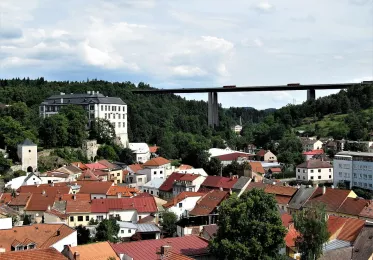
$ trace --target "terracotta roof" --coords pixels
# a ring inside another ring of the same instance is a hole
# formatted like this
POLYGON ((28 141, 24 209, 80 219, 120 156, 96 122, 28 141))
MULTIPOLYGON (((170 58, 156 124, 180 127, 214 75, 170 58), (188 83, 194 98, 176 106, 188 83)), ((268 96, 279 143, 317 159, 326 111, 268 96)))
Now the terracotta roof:
POLYGON ((142 192, 142 193, 136 195, 136 198, 143 198, 150 197, 154 198, 154 196, 146 192, 142 192))
POLYGON ((138 171, 143 169, 142 165, 140 164, 133 164, 128 166, 133 172, 137 173, 138 171))
POLYGON ((289 204, 289 203, 291 199, 291 197, 289 196, 275 195, 276 202, 279 204, 285 204, 285 205, 289 204))
POLYGON ((169 208, 176 205, 180 202, 184 200, 185 198, 192 197, 196 197, 205 195, 205 193, 197 192, 192 192, 186 191, 179 194, 162 206, 165 208, 169 208))
POLYGON ((78 252, 80 256, 80 260, 107 260, 110 258, 108 257, 113 257, 118 260, 120 259, 109 243, 110 242, 97 242, 99 243, 94 243, 72 247, 68 247, 73 256, 75 252, 78 252))
POLYGON ((100 163, 97 162, 95 163, 86 164, 87 167, 92 170, 95 169, 106 169, 108 168, 104 165, 100 163))
POLYGON ((101 160, 99 161, 98 162, 98 163, 103 165, 106 166, 107 169, 117 169, 121 168, 117 165, 110 162, 106 160, 101 160))
POLYGON ((61 219, 67 219, 69 215, 63 212, 61 212, 57 210, 52 208, 53 209, 47 210, 44 212, 58 217, 61 219))
POLYGON ((278 173, 282 172, 282 169, 278 167, 273 167, 275 168, 270 168, 271 172, 274 173, 278 173))
POLYGON ((265 174, 265 171, 261 163, 262 162, 255 162, 253 161, 248 163, 250 164, 252 171, 253 171, 257 173, 265 174))
POLYGON ((337 211, 339 213, 356 216, 359 216, 360 212, 362 212, 369 202, 369 200, 362 199, 356 198, 347 198, 339 208, 337 211))
POLYGON ((176 181, 180 179, 184 174, 180 173, 173 172, 168 178, 167 178, 159 188, 160 191, 168 192, 172 191, 174 181, 176 181))
POLYGON ((198 178, 199 177, 201 176, 197 174, 183 174, 179 180, 180 181, 192 181, 198 178))
POLYGON ((47 193, 48 194, 52 193, 59 194, 68 194, 70 190, 70 187, 66 186, 69 184, 66 182, 62 182, 60 183, 54 183, 53 186, 50 184, 31 185, 21 186, 17 191, 17 192, 22 193, 39 193, 39 194, 43 193, 43 191, 47 193))
POLYGON ((54 171, 49 171, 44 173, 39 177, 54 177, 65 178, 65 179, 69 177, 70 175, 69 173, 54 171))
POLYGON ((216 235, 218 230, 218 226, 215 224, 210 224, 212 225, 207 225, 203 227, 203 231, 205 231, 208 235, 210 238, 214 238, 216 235))
POLYGON ((125 180, 125 178, 129 173, 129 171, 127 170, 123 170, 122 173, 122 179, 125 180))
POLYGON ((336 239, 337 239, 349 242, 354 242, 359 234, 361 230, 364 226, 365 225, 365 221, 360 219, 353 218, 349 218, 333 216, 329 216, 328 221, 328 230, 331 235, 337 234, 336 239))
POLYGON ((92 211, 92 206, 90 202, 88 201, 78 201, 72 200, 66 202, 66 213, 91 213, 92 211))
POLYGON ((303 152, 303 155, 315 155, 322 154, 325 152, 321 149, 318 149, 314 150, 303 152))
POLYGON ((167 164, 171 163, 170 162, 170 161, 162 157, 158 157, 154 158, 150 160, 149 160, 142 165, 144 166, 161 166, 167 164))
POLYGON ((266 154, 266 151, 263 149, 259 150, 256 154, 257 156, 262 157, 266 154))
POLYGON ((58 171, 70 174, 78 174, 82 172, 82 171, 83 170, 78 167, 74 165, 66 165, 68 166, 64 166, 57 169, 57 171, 58 171))
POLYGON ((150 215, 148 216, 147 216, 143 218, 140 219, 140 221, 139 219, 137 223, 140 224, 150 223, 154 223, 155 221, 155 217, 150 215))
POLYGON ((105 177, 106 175, 106 178, 109 174, 109 172, 107 171, 96 169, 91 172, 100 179, 103 179, 99 177, 105 177))
POLYGON ((180 170, 184 170, 193 169, 193 166, 188 165, 184 164, 182 164, 176 169, 180 170))
POLYGON ((250 182, 246 189, 246 191, 249 191, 255 188, 260 189, 264 189, 266 188, 266 184, 265 184, 261 182, 250 182))
POLYGON ((91 201, 90 194, 84 194, 78 193, 76 194, 65 194, 56 196, 55 201, 71 201, 75 200, 80 201, 91 201))
POLYGON ((290 214, 286 213, 282 214, 281 216, 283 227, 284 225, 287 229, 289 226, 293 221, 292 216, 290 214))
MULTIPOLYGON (((101 179, 95 174, 94 173, 94 172, 88 169, 88 170, 83 171, 81 175, 77 178, 77 180, 84 181, 98 181, 101 179)), ((107 173, 106 174, 107 176, 107 173)))
POLYGON ((70 164, 74 166, 75 166, 81 169, 81 170, 85 170, 89 168, 83 163, 81 162, 74 162, 72 163, 70 164))
POLYGON ((232 178, 217 176, 207 176, 203 183, 202 182, 201 187, 214 188, 218 189, 219 188, 228 189, 232 189, 234 185, 238 180, 238 178, 232 178))
POLYGON ((41 194, 33 193, 35 194, 32 194, 25 208, 26 211, 46 211, 48 208, 48 206, 53 206, 55 199, 56 196, 55 193, 51 193, 41 194))
POLYGON ((295 168, 305 168, 309 169, 322 168, 333 168, 333 167, 330 163, 326 161, 322 161, 317 159, 312 159, 300 164, 295 168))
POLYGON ((162 260, 192 260, 194 259, 187 256, 184 255, 171 252, 170 252, 166 255, 162 256, 162 260))
POLYGON ((44 249, 38 249, 19 251, 14 251, 2 253, 0 253, 0 260, 21 260, 19 259, 26 260, 52 260, 50 259, 57 260, 64 260, 68 259, 54 248, 46 248, 44 249))
POLYGON ((291 225, 288 229, 287 233, 285 237, 285 240, 286 246, 291 248, 295 247, 295 241, 299 235, 298 231, 292 226, 291 225))
POLYGON ((113 184, 112 182, 104 182, 106 181, 94 182, 88 181, 86 182, 77 182, 81 187, 79 193, 82 194, 105 194, 107 193, 109 189, 113 184))
POLYGON ((373 205, 372 201, 369 201, 368 205, 359 213, 360 218, 361 217, 369 218, 373 219, 373 205))
POLYGON ((149 149, 150 153, 156 153, 158 149, 158 146, 149 146, 149 149))
POLYGON ((0 230, 0 248, 5 248, 6 252, 11 250, 11 246, 15 241, 15 240, 21 243, 29 243, 34 242, 36 248, 49 248, 49 247, 73 233, 76 232, 73 228, 71 228, 64 224, 35 224, 28 226, 21 226, 13 227, 12 229, 0 230), (57 231, 59 231, 59 236, 57 232, 57 231))
POLYGON ((121 195, 124 196, 129 197, 133 196, 133 193, 140 193, 140 192, 137 188, 122 186, 121 186, 114 185, 110 187, 106 194, 106 195, 111 196, 115 196, 119 193, 123 194, 121 195))
POLYGON ((234 161, 239 159, 240 158, 249 158, 251 156, 255 156, 246 153, 236 152, 232 152, 234 153, 225 154, 213 157, 216 158, 217 158, 221 161, 234 161))
POLYGON ((31 196, 31 193, 20 193, 14 198, 12 198, 8 205, 11 206, 25 206, 29 200, 31 196))
POLYGON ((153 197, 140 198, 136 196, 132 198, 120 198, 104 199, 100 199, 92 200, 92 213, 100 213, 109 212, 109 210, 116 210, 114 209, 123 210, 136 210, 140 213, 153 213, 158 211, 157 206, 153 197))
POLYGON ((208 241, 197 236, 185 236, 183 237, 178 237, 162 239, 150 240, 146 240, 128 243, 111 244, 113 248, 117 254, 126 254, 131 257, 135 260, 156 260, 160 258, 158 253, 161 246, 168 244, 172 246, 171 252, 188 256, 200 256, 208 254, 208 241))
POLYGON ((218 205, 228 196, 228 192, 227 191, 213 190, 206 194, 197 201, 196 205, 193 210, 192 209, 189 213, 190 215, 199 216, 208 215, 213 212, 218 205))
POLYGON ((304 207, 312 207, 320 204, 324 204, 326 207, 326 211, 336 212, 339 207, 341 206, 348 196, 351 191, 349 190, 336 189, 330 188, 326 188, 326 190, 325 194, 322 194, 324 188, 318 187, 313 193, 312 195, 304 205, 304 207))
POLYGON ((266 185, 265 190, 266 193, 274 194, 279 195, 288 196, 292 197, 297 191, 297 188, 288 186, 269 185, 268 185, 266 185))
POLYGON ((1 193, 0 196, 0 205, 2 204, 6 204, 10 202, 12 198, 11 193, 1 193))

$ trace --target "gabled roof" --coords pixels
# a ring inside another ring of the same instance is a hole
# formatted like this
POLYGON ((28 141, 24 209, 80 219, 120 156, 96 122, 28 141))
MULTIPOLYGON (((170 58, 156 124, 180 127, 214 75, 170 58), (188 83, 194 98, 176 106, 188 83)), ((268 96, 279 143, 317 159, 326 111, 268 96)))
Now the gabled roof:
POLYGON ((128 166, 131 170, 133 172, 137 173, 138 171, 143 169, 142 165, 140 164, 133 164, 128 166))
POLYGON ((113 257, 117 260, 119 260, 120 259, 109 243, 110 242, 97 242, 99 243, 94 243, 72 247, 68 247, 73 256, 75 252, 79 253, 80 257, 80 260, 107 260, 111 257, 113 257))
POLYGON ((232 189, 235 190, 240 190, 244 188, 247 184, 247 183, 251 181, 251 178, 244 176, 242 176, 238 178, 237 182, 233 185, 232 189))
POLYGON ((96 163, 85 164, 86 166, 87 167, 92 170, 95 169, 107 169, 107 166, 104 165, 100 163, 96 162, 96 163))
POLYGON ((176 205, 180 202, 189 197, 201 197, 206 194, 205 193, 197 192, 192 192, 186 191, 179 194, 162 206, 165 208, 169 208, 176 205))
POLYGON ((201 187, 211 188, 215 188, 232 189, 238 180, 238 178, 236 178, 232 177, 232 178, 217 176, 207 176, 203 183, 202 182, 201 187))
POLYGON ((369 204, 369 200, 362 199, 358 198, 347 198, 343 203, 338 209, 337 212, 339 213, 356 216, 359 216, 360 212, 362 212, 367 205, 369 204))
POLYGON ((91 201, 90 194, 84 194, 78 193, 76 194, 65 194, 56 196, 55 201, 71 201, 75 200, 80 201, 91 201))
POLYGON ((372 201, 369 201, 366 206, 359 214, 360 217, 370 218, 373 219, 373 205, 372 201))
POLYGON ((117 196, 119 192, 122 196, 128 197, 132 197, 134 193, 140 193, 140 191, 136 188, 124 186, 120 186, 114 185, 110 187, 106 194, 106 195, 111 196, 117 196))
POLYGON ((322 161, 318 159, 311 159, 295 167, 297 168, 304 168, 308 169, 323 168, 333 168, 333 167, 330 163, 326 161, 322 161))
POLYGON ((49 209, 51 210, 46 210, 45 213, 56 216, 61 219, 67 219, 69 215, 63 212, 59 211, 55 209, 49 209))
POLYGON ((336 235, 336 239, 351 242, 353 243, 355 241, 365 224, 365 221, 360 219, 352 218, 339 217, 330 215, 328 219, 328 230, 331 236, 332 235, 336 235))
POLYGON ((12 198, 8 205, 11 206, 26 206, 26 205, 29 200, 31 196, 31 193, 19 193, 16 197, 12 198))
POLYGON ((150 160, 149 160, 142 165, 144 166, 161 166, 167 164, 171 163, 170 162, 170 161, 162 157, 158 157, 154 158, 150 160))
POLYGON ((79 193, 82 194, 106 194, 111 186, 114 184, 111 182, 99 181, 101 182, 83 181, 78 181, 77 183, 82 186, 81 187, 79 193))
POLYGON ((188 165, 184 164, 181 164, 177 169, 178 171, 182 170, 186 170, 193 169, 193 166, 188 165))
POLYGON ((92 213, 106 213, 112 210, 135 210, 140 213, 153 213, 157 212, 157 206, 153 197, 148 197, 142 198, 135 197, 131 198, 120 198, 104 199, 100 199, 92 200, 92 213))
POLYGON ((197 236, 186 236, 182 237, 178 237, 161 239, 151 240, 146 240, 128 243, 123 243, 111 244, 111 245, 117 254, 125 254, 131 257, 135 260, 155 260, 159 259, 159 254, 158 254, 160 247, 168 244, 172 246, 171 252, 173 253, 186 255, 187 256, 200 256, 208 254, 208 241, 197 236))
POLYGON ((309 187, 305 185, 301 185, 297 192, 295 194, 290 201, 288 206, 293 209, 301 209, 308 200, 312 195, 317 188, 315 187, 309 187))
POLYGON ((1 193, 0 196, 0 205, 2 204, 6 204, 10 202, 12 199, 11 193, 1 193))
POLYGON ((261 162, 260 162, 253 161, 249 162, 252 171, 258 173, 265 174, 265 171, 263 167, 261 162))
POLYGON ((249 191, 255 188, 258 189, 262 189, 264 190, 266 186, 267 185, 261 182, 252 182, 254 181, 250 182, 247 188, 246 187, 246 191, 249 191))
POLYGON ((218 226, 216 224, 213 224, 204 226, 203 227, 202 231, 206 232, 210 238, 214 238, 216 235, 218 230, 218 226))
POLYGON ((278 173, 282 172, 282 169, 278 167, 275 167, 268 169, 271 170, 272 173, 278 173))
POLYGON ((30 139, 26 139, 20 144, 23 146, 36 146, 35 142, 34 144, 30 139))
POLYGON ((193 181, 199 177, 201 176, 197 174, 183 174, 179 180, 180 181, 193 181))
POLYGON ((70 164, 74 166, 75 166, 81 169, 81 170, 85 170, 89 168, 83 163, 81 162, 74 162, 72 163, 70 164))
MULTIPOLYGON (((318 260, 336 260, 334 259, 343 260, 351 260, 351 257, 353 249, 351 246, 346 246, 348 247, 344 247, 330 250, 324 251, 322 255, 318 260)), ((363 259, 365 258, 361 258, 359 259, 363 259)), ((366 259, 368 259, 367 257, 366 259)))
POLYGON ((220 205, 221 202, 228 197, 228 193, 227 191, 213 190, 203 196, 199 201, 197 201, 196 205, 193 210, 192 209, 189 213, 190 215, 199 216, 203 216, 208 215, 213 212, 218 205, 220 205))
POLYGON ((326 191, 324 195, 323 192, 323 188, 319 187, 314 191, 314 192, 310 198, 305 204, 304 206, 307 207, 313 207, 322 204, 326 205, 325 206, 327 211, 336 212, 338 208, 342 205, 352 191, 348 190, 337 189, 331 188, 326 188, 326 191))
POLYGON ((365 225, 361 231, 358 237, 355 241, 354 245, 354 249, 352 257, 352 260, 368 259, 372 256, 373 252, 373 225, 365 225))
POLYGON ((318 149, 314 150, 303 152, 303 155, 317 155, 322 154, 324 153, 323 149, 318 149))
POLYGON ((66 260, 66 257, 56 250, 55 248, 51 247, 52 248, 38 249, 27 250, 17 251, 13 251, 2 253, 0 253, 0 260, 18 260, 22 259, 23 260, 52 260, 50 259, 57 260, 66 260))
POLYGON ((149 146, 149 149, 150 153, 156 153, 159 147, 157 146, 149 146))
POLYGON ((29 173, 24 180, 23 183, 26 183, 31 177, 35 177, 40 180, 41 180, 39 176, 36 176, 36 174, 32 172, 33 173, 29 173))
POLYGON ((69 235, 77 231, 71 228, 64 224, 35 224, 28 226, 21 226, 13 227, 12 229, 0 230, 0 248, 5 248, 6 252, 11 250, 11 245, 14 244, 21 243, 22 245, 26 243, 27 244, 34 243, 36 248, 48 248, 69 235))
POLYGON ((72 201, 67 201, 66 206, 66 213, 91 213, 92 211, 92 206, 90 202, 88 201, 80 201, 70 200, 72 201))
POLYGON ((293 225, 291 225, 288 229, 287 233, 284 239, 286 244, 286 246, 291 248, 295 247, 295 241, 296 239, 299 235, 298 231, 295 229, 293 225))
POLYGON ((263 157, 264 157, 265 153, 266 155, 266 150, 263 149, 259 150, 256 154, 256 156, 263 157))
POLYGON ((292 187, 288 186, 271 185, 267 184, 264 191, 267 193, 279 195, 285 196, 289 196, 291 197, 297 192, 297 188, 292 187))
POLYGON ((55 199, 55 193, 49 193, 41 194, 33 193, 30 198, 25 208, 26 211, 46 211, 48 208, 48 206, 53 206, 55 199))
POLYGON ((43 191, 47 193, 63 194, 68 194, 70 190, 70 187, 66 186, 69 184, 66 182, 61 182, 59 183, 49 184, 31 185, 21 186, 17 191, 17 192, 22 193, 39 193, 39 194, 43 193, 43 191))
POLYGON ((288 228, 293 221, 292 217, 291 215, 287 213, 283 213, 282 215, 281 213, 281 218, 283 226, 287 228, 288 228))
POLYGON ((82 171, 83 170, 78 167, 74 165, 66 165, 68 166, 64 166, 57 169, 56 171, 62 172, 70 174, 78 174, 82 172, 82 171))
POLYGON ((112 163, 107 160, 101 160, 96 163, 98 163, 104 165, 107 169, 111 169, 111 170, 115 169, 119 169, 121 168, 117 165, 112 163))
POLYGON ((84 171, 83 171, 81 175, 77 178, 77 180, 84 181, 100 181, 100 178, 90 170, 89 169, 84 171))
POLYGON ((184 174, 180 173, 173 172, 168 178, 167 178, 159 188, 160 191, 168 192, 172 191, 173 187, 173 183, 181 178, 184 174))
POLYGON ((247 153, 237 152, 232 152, 234 153, 225 154, 213 157, 216 158, 217 158, 221 161, 234 161, 239 159, 240 158, 249 158, 251 156, 255 156, 247 153))

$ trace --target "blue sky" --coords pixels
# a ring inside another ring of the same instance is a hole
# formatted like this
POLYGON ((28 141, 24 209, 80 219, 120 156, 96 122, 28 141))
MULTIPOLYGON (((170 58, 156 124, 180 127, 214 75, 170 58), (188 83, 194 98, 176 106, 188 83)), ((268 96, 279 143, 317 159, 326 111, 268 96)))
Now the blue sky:
MULTIPOLYGON (((40 0, 0 0, 0 78, 44 76, 47 80, 84 80, 94 78, 112 81, 143 81, 160 88, 177 87, 214 87, 234 84, 238 86, 281 84, 297 82, 304 84, 356 82, 373 79, 373 0, 315 0, 311 1, 283 0, 258 1, 254 0, 111 0, 66 0, 62 1, 40 0)), ((306 99, 305 90, 296 92, 246 93, 219 94, 219 101, 224 106, 250 106, 258 108, 280 107, 293 102, 300 103, 306 99)), ((207 99, 207 94, 189 94, 184 96, 190 99, 207 99)), ((336 91, 318 91, 316 96, 327 95, 336 91)))

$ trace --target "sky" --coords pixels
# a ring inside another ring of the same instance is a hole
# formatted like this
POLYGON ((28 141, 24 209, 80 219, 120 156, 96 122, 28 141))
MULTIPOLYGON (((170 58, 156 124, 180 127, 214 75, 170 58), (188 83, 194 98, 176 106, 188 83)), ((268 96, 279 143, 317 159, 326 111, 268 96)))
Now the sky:
MULTIPOLYGON (((42 77, 48 80, 85 80, 94 78, 111 81, 145 82, 156 88, 218 87, 226 85, 248 86, 277 85, 292 83, 310 84, 359 82, 373 79, 373 0, 271 0, 265 1, 257 0, 100 0, 0 0, 0 78, 27 77, 33 78, 42 77)), ((225 107, 235 106, 254 107, 258 109, 281 107, 290 103, 298 104, 306 100, 306 91, 289 91, 285 92, 235 93, 219 93, 219 102, 225 107)), ((184 94, 187 99, 207 100, 207 94, 184 94)), ((337 91, 316 91, 317 98, 337 91)))

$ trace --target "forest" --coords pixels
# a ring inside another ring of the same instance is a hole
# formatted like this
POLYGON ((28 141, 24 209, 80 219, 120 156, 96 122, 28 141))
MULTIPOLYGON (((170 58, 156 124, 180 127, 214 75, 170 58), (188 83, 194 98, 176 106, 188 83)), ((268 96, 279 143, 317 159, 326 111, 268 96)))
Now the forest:
MULTIPOLYGON (((365 111, 373 107, 373 89, 372 85, 361 86, 343 90, 336 94, 306 102, 300 105, 289 105, 277 110, 271 109, 260 111, 253 108, 219 108, 220 127, 213 129, 207 126, 207 103, 203 101, 193 101, 171 94, 154 95, 136 94, 130 92, 136 88, 143 89, 151 88, 149 84, 141 83, 137 85, 130 82, 110 82, 98 80, 88 80, 83 82, 61 81, 47 81, 42 78, 32 80, 28 78, 20 79, 0 79, 0 103, 2 108, 0 112, 0 148, 6 148, 10 154, 10 159, 15 159, 15 145, 25 138, 29 138, 42 147, 48 148, 79 147, 83 139, 92 134, 78 130, 84 128, 84 113, 78 109, 65 109, 61 114, 43 121, 38 115, 38 106, 47 97, 61 92, 68 93, 85 93, 93 90, 102 93, 107 96, 118 96, 128 105, 128 121, 129 141, 134 142, 145 142, 152 145, 160 146, 160 154, 168 158, 180 159, 185 163, 189 163, 197 167, 206 164, 206 155, 203 151, 212 147, 229 147, 240 150, 252 143, 259 147, 273 150, 283 162, 291 164, 297 163, 303 160, 299 157, 300 147, 300 142, 295 136, 295 128, 305 125, 303 134, 312 135, 321 135, 318 123, 327 116, 334 115, 344 115, 343 120, 329 128, 327 135, 338 139, 345 138, 356 140, 366 140, 373 129, 373 114, 365 111), (240 116, 244 124, 241 134, 237 135, 230 130, 232 126, 239 123, 240 116)), ((104 139, 101 143, 108 143, 104 139)), ((118 157, 122 154, 119 150, 118 157)))

